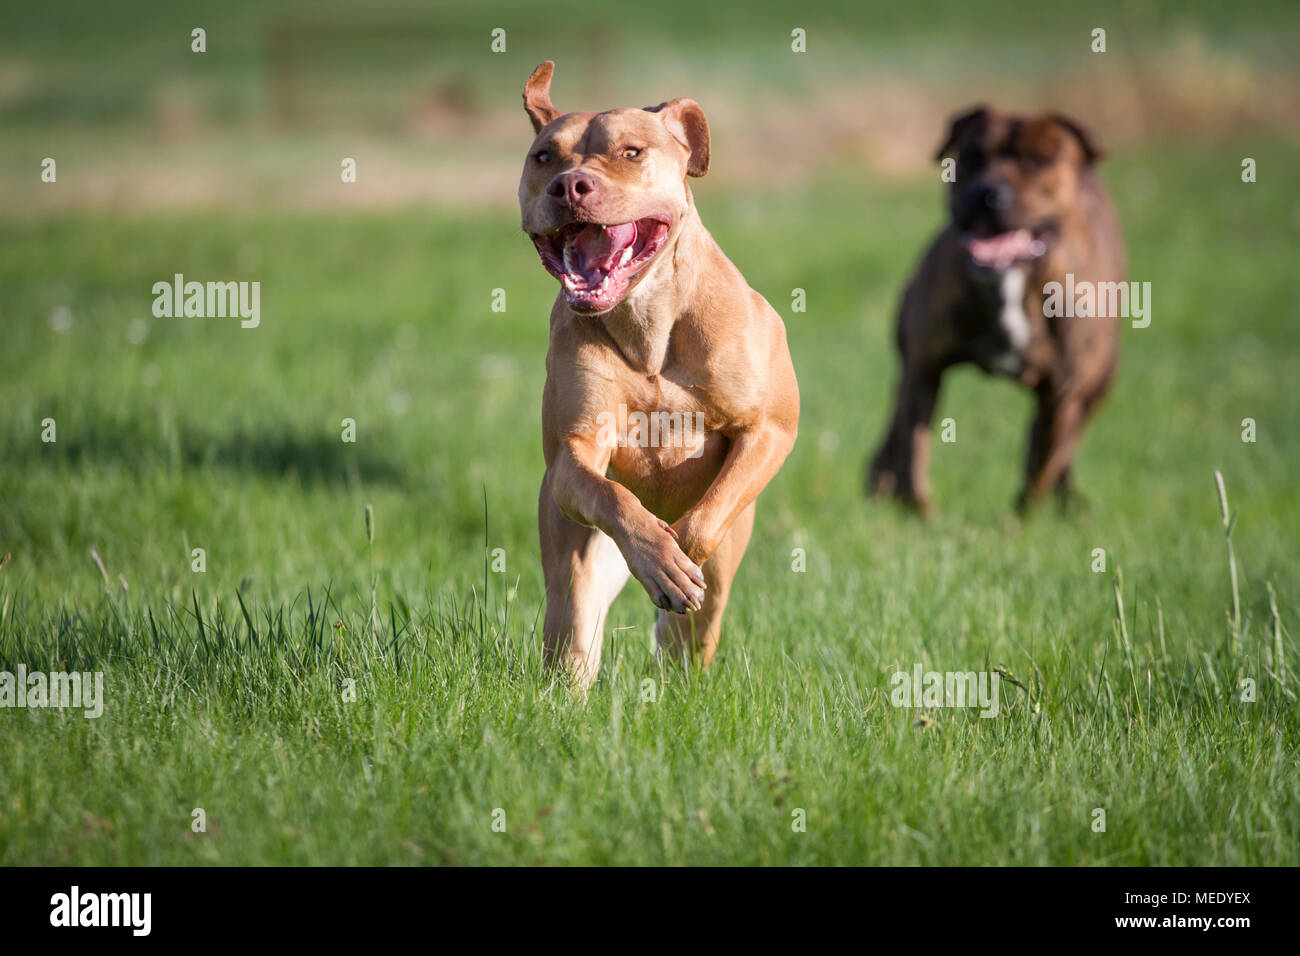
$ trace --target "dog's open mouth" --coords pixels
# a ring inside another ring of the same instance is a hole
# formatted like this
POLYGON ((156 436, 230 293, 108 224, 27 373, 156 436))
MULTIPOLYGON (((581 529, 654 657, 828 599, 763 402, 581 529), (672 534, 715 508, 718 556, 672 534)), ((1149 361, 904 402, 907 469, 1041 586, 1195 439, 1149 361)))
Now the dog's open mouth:
POLYGON ((1052 238, 1052 231, 1048 226, 1032 230, 1024 228, 996 234, 980 235, 969 233, 962 236, 962 242, 976 265, 989 269, 1004 270, 1019 262, 1036 260, 1047 252, 1052 238))
POLYGON ((655 255, 667 239, 670 224, 655 218, 644 218, 633 222, 611 225, 588 223, 571 223, 549 233, 532 236, 545 268, 560 280, 569 305, 577 311, 593 313, 606 311, 618 304, 627 293, 632 279, 655 255))

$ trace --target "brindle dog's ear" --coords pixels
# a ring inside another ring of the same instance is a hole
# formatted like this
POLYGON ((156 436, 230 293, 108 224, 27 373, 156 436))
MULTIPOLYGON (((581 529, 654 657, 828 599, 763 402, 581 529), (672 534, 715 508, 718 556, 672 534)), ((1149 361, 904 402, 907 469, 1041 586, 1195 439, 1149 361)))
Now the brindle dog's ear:
POLYGON ((1085 127, 1065 115, 1058 113, 1051 113, 1050 118, 1071 133, 1079 143, 1083 151, 1086 164, 1091 165, 1104 158, 1106 154, 1097 144, 1091 132, 1085 127))
POLYGON ((547 60, 535 69, 526 83, 523 94, 524 107, 531 120, 535 132, 562 114, 552 104, 550 96, 550 85, 554 70, 555 62, 547 60))
POLYGON ((988 118, 989 112, 988 108, 984 106, 979 106, 965 113, 955 116, 951 121, 949 130, 946 140, 936 153, 934 158, 937 163, 953 152, 959 142, 976 129, 982 127, 988 118))
POLYGON ((695 101, 688 98, 678 98, 644 109, 649 112, 660 113, 668 130, 689 152, 687 175, 701 178, 707 173, 710 163, 710 135, 707 121, 703 109, 695 101))

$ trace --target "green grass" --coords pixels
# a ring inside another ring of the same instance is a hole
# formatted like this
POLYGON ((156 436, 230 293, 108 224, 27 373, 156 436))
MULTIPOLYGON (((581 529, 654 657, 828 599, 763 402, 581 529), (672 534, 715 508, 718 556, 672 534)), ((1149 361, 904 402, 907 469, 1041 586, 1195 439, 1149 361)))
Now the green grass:
POLYGON ((105 713, 0 710, 0 863, 640 863, 1300 864, 1300 783, 1295 685, 1276 680, 1265 582, 1274 582, 1294 673, 1300 454, 1294 383, 1300 379, 1300 319, 1294 294, 1298 149, 1255 143, 1261 182, 1239 183, 1239 146, 1120 155, 1105 170, 1125 220, 1134 278, 1153 282, 1152 327, 1126 331, 1119 386, 1084 440, 1077 477, 1091 510, 1067 517, 1046 508, 1023 523, 1009 513, 1030 405, 1015 388, 966 371, 950 380, 939 414, 956 418, 958 442, 934 448, 935 520, 926 525, 860 496, 863 463, 883 427, 894 370, 888 330, 898 290, 940 214, 938 183, 873 184, 845 171, 798 193, 718 193, 706 178, 695 188, 705 222, 749 279, 786 317, 804 402, 799 446, 763 497, 714 668, 699 674, 657 667, 649 651, 653 608, 633 582, 614 608, 601 682, 583 702, 541 670, 535 504, 541 469, 538 408, 552 283, 509 213, 209 214, 127 219, 82 215, 0 226, 0 556, 0 669, 104 671, 105 713), (1000 717, 938 709, 929 730, 889 703, 890 673, 918 664, 938 671, 1009 668, 1035 695, 1004 685, 1000 717), (150 286, 180 270, 190 278, 261 281, 262 326, 242 331, 235 320, 152 318, 150 286), (1222 469, 1233 509, 1245 631, 1236 660, 1227 656, 1228 573, 1212 471, 1222 469), (1113 571, 1122 566, 1131 654, 1114 637, 1113 571), (370 624, 371 556, 362 517, 374 505, 377 624, 370 624), (506 573, 485 572, 485 549, 505 549, 506 573), (790 314, 792 288, 807 289, 808 312, 790 314), (1240 701, 1238 677, 1257 681, 1256 702, 1240 701), (358 443, 340 441, 341 419, 357 420, 358 443), (1239 440, 1244 417, 1258 422, 1258 443, 1239 440), (207 833, 190 832, 193 808, 207 811, 207 833), (791 549, 806 549, 807 572, 791 572, 791 549), (57 443, 40 442, 44 418, 57 420, 57 443), (1093 548, 1107 549, 1107 573, 1091 571, 1093 548), (194 547, 206 549, 207 573, 190 571, 194 547), (507 312, 490 311, 494 288, 507 290, 507 312), (1107 832, 1092 832, 1094 807, 1107 810, 1107 832), (793 810, 806 810, 807 832, 792 832, 793 810))

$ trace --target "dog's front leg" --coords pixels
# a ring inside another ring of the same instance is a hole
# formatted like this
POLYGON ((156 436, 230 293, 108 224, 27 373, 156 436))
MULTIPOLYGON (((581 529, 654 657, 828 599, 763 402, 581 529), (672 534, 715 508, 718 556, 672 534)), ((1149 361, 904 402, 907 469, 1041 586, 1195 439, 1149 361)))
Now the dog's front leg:
POLYGON ((867 481, 869 493, 880 496, 891 496, 927 515, 930 507, 928 466, 931 423, 938 398, 940 376, 937 371, 910 368, 905 365, 898 386, 895 407, 887 433, 872 460, 867 481))
POLYGON ((699 566, 682 551, 672 527, 646 509, 630 490, 604 476, 613 450, 586 436, 570 436, 563 443, 549 470, 553 496, 562 513, 573 521, 600 529, 616 543, 633 575, 643 586, 657 607, 679 613, 697 609, 702 605, 705 579, 699 566))
POLYGON ((1024 485, 1016 500, 1017 509, 1023 512, 1054 488, 1068 475, 1083 428, 1085 417, 1082 401, 1073 393, 1058 394, 1049 387, 1040 391, 1037 411, 1031 427, 1025 467, 1024 485))
POLYGON ((793 447, 796 436, 795 425, 769 419, 760 425, 730 436, 731 446, 721 469, 699 502, 680 517, 673 527, 684 552, 694 563, 703 564, 716 550, 734 521, 750 506, 779 469, 793 447))

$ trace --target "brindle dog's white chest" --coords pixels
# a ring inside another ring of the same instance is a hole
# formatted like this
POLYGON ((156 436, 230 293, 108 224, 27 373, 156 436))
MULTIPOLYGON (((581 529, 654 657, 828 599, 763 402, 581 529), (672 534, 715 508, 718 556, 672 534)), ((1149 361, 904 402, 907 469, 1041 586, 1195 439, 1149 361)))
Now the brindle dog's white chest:
POLYGON ((1030 341, 1031 329, 1030 320, 1024 308, 1027 273, 1025 269, 1013 266, 1002 272, 999 280, 998 293, 999 301, 998 305, 999 325, 1009 347, 1006 351, 994 358, 992 363, 997 370, 1010 375, 1017 375, 1021 369, 1024 355, 1030 341))

